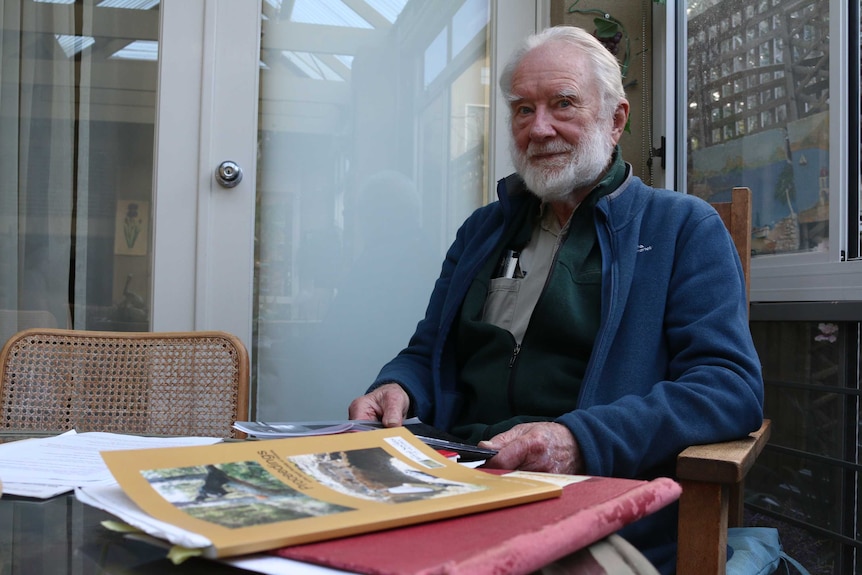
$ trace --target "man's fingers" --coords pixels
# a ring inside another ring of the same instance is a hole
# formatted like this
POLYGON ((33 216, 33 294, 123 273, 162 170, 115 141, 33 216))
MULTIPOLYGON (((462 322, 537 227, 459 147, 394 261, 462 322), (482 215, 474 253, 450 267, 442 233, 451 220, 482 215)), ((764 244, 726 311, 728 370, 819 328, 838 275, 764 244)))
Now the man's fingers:
POLYGON ((518 425, 509 430, 494 437, 483 445, 499 450, 498 454, 485 463, 487 467, 502 469, 521 469, 531 471, 543 471, 555 473, 576 473, 582 465, 577 444, 569 431, 561 425, 554 423, 531 423, 518 425))
POLYGON ((399 384, 384 384, 371 392, 352 401, 348 409, 348 415, 350 419, 362 419, 380 421, 387 427, 396 427, 402 425, 404 416, 409 408, 409 396, 399 384))
POLYGON ((402 425, 404 416, 407 412, 409 405, 409 398, 403 388, 396 384, 388 384, 378 389, 382 391, 383 415, 381 419, 385 427, 396 427, 402 425))
POLYGON ((519 424, 508 430, 498 434, 488 440, 480 441, 479 446, 491 449, 500 450, 509 444, 516 440, 529 431, 529 425, 519 424))
POLYGON ((352 420, 379 420, 379 415, 375 407, 375 404, 370 400, 368 396, 362 396, 352 401, 348 409, 348 417, 352 420))

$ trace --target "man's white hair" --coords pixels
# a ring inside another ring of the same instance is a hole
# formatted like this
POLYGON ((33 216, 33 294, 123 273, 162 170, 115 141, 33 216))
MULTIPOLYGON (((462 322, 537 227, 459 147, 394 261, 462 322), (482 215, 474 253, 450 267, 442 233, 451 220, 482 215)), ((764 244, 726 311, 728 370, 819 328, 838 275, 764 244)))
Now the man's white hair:
POLYGON ((601 113, 606 119, 612 117, 619 102, 626 97, 622 82, 620 65, 615 56, 609 51, 591 34, 579 27, 567 26, 554 26, 546 29, 539 33, 528 36, 521 43, 501 73, 499 83, 503 96, 508 101, 512 101, 518 97, 512 91, 512 83, 514 72, 528 53, 537 48, 552 42, 565 42, 580 49, 593 65, 593 70, 602 102, 601 113))

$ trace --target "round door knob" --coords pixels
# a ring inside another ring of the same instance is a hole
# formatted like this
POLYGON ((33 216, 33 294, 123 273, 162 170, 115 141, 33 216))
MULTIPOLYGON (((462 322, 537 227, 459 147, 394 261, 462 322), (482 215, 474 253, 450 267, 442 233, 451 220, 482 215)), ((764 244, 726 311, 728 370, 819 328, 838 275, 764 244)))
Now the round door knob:
POLYGON ((218 183, 225 188, 232 188, 239 184, 242 179, 242 170, 238 164, 232 161, 223 161, 216 170, 215 177, 218 183))

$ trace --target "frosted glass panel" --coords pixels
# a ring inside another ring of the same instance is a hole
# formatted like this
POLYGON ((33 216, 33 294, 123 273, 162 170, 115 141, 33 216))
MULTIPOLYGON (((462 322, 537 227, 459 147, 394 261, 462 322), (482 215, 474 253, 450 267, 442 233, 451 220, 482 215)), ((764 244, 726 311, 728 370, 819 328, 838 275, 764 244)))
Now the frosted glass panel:
POLYGON ((359 21, 342 10, 312 10, 315 3, 263 3, 257 213, 255 335, 253 345, 258 419, 269 420, 344 419, 350 400, 364 392, 382 366, 404 347, 422 315, 446 250, 463 218, 486 200, 486 165, 489 98, 487 32, 490 2, 388 1, 349 2, 359 21))

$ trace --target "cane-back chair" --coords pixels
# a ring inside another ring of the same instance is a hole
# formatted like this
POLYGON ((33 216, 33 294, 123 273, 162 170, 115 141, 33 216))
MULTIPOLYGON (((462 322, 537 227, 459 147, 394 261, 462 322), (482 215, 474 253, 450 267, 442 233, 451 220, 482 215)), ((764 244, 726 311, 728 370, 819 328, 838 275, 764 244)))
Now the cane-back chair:
POLYGON ((43 432, 80 431, 100 431, 136 434, 229 437, 245 436, 232 429, 234 421, 247 419, 249 379, 249 357, 243 342, 231 334, 214 331, 182 332, 110 332, 36 328, 18 332, 6 342, 0 353, 0 430, 31 430, 43 432))
MULTIPOLYGON (((724 575, 727 558, 727 528, 742 526, 744 479, 769 439, 771 422, 765 419, 760 429, 741 439, 727 442, 689 447, 678 456, 676 474, 683 491, 679 501, 679 525, 677 575, 724 575)), ((740 256, 748 294, 750 281, 751 241, 751 191, 747 188, 733 188, 731 202, 711 204, 718 212, 729 231, 740 256)))

